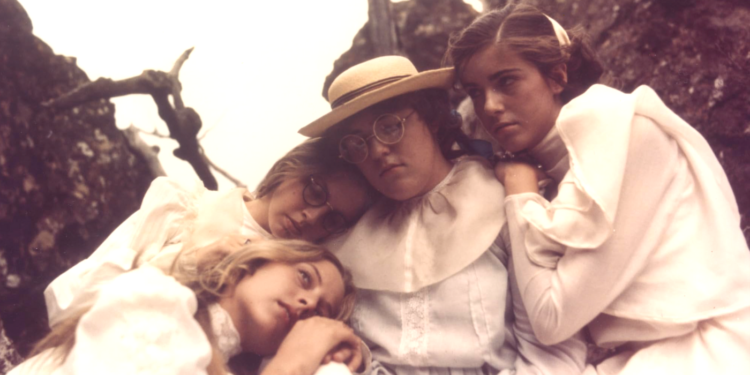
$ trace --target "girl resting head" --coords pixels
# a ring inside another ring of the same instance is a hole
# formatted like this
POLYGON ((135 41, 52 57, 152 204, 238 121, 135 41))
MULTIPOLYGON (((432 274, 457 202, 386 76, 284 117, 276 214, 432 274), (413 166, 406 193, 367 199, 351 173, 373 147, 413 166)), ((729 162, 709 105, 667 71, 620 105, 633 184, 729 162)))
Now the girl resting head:
POLYGON ((342 160, 332 156, 325 149, 325 143, 318 139, 310 139, 297 146, 276 162, 258 186, 255 193, 255 199, 246 202, 249 211, 255 220, 267 231, 277 238, 294 239, 302 239, 313 242, 317 242, 331 235, 341 233, 358 220, 378 195, 353 167, 342 160))
POLYGON ((394 200, 404 201, 427 193, 446 177, 452 166, 449 160, 457 156, 452 147, 457 140, 465 138, 460 129, 460 119, 452 113, 447 89, 452 85, 453 75, 451 69, 440 69, 419 73, 408 59, 398 56, 386 56, 367 61, 349 69, 336 78, 329 89, 329 100, 332 106, 332 111, 300 130, 301 134, 309 136, 323 135, 331 150, 338 150, 338 157, 356 166, 375 189, 394 200))
POLYGON ((541 141, 553 126, 563 105, 584 92, 592 85, 598 82, 603 70, 581 27, 566 31, 556 22, 534 7, 512 3, 503 8, 489 12, 476 19, 472 24, 451 39, 446 55, 452 62, 461 87, 471 98, 477 115, 489 133, 498 140, 505 151, 515 153, 530 149, 541 141))
MULTIPOLYGON (((175 267, 173 277, 193 292, 198 302, 195 318, 207 336, 214 353, 208 368, 208 374, 226 374, 225 363, 229 358, 224 358, 241 352, 253 354, 257 357, 277 354, 266 367, 266 371, 300 370, 311 375, 325 359, 337 358, 337 350, 347 349, 345 361, 355 369, 360 363, 359 340, 342 321, 347 319, 352 310, 355 290, 349 274, 334 255, 321 246, 298 240, 268 240, 250 243, 234 252, 210 252, 211 256, 202 258, 196 271, 175 267), (239 336, 239 346, 232 348, 218 347, 219 338, 212 324, 217 306, 224 310, 239 336)), ((50 334, 36 346, 34 355, 50 348, 59 348, 56 354, 65 359, 75 344, 75 334, 79 320, 86 319, 87 309, 79 315, 55 326, 50 334)), ((160 337, 157 331, 152 337, 160 337)))

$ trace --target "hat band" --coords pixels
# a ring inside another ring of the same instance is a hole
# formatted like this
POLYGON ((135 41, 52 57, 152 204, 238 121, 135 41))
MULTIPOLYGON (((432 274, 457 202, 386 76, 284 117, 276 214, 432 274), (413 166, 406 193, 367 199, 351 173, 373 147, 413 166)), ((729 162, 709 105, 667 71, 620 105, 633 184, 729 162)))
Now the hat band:
POLYGON ((371 83, 342 95, 331 103, 331 108, 334 109, 340 106, 365 93, 373 90, 383 86, 390 83, 400 80, 404 78, 409 77, 409 75, 398 76, 390 77, 377 81, 371 83))

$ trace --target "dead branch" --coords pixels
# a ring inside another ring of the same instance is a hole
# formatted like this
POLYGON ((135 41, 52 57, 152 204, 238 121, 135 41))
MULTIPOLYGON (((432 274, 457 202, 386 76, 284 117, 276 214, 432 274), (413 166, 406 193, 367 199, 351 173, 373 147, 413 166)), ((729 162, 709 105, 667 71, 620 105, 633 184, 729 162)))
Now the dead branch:
POLYGON ((209 166, 215 170, 233 183, 238 187, 246 187, 246 186, 243 182, 229 174, 228 172, 218 166, 209 159, 203 154, 209 166))
POLYGON ((167 176, 161 164, 158 159, 158 148, 151 147, 147 144, 139 137, 139 133, 144 131, 132 125, 125 129, 124 128, 123 133, 130 147, 141 156, 146 162, 148 168, 152 175, 157 176, 167 176))
POLYGON ((101 78, 81 86, 57 98, 41 103, 45 106, 60 109, 71 108, 82 104, 91 101, 133 94, 150 94, 157 106, 159 116, 167 125, 170 137, 178 142, 179 147, 173 151, 175 156, 188 162, 208 189, 213 190, 218 189, 218 184, 210 169, 206 159, 201 152, 197 136, 202 124, 200 117, 196 111, 189 107, 185 107, 180 96, 181 86, 178 78, 180 69, 189 56, 193 49, 189 48, 177 60, 169 73, 151 70, 146 70, 138 76, 116 81, 106 78, 101 78), (174 107, 169 101, 168 96, 173 95, 174 107))

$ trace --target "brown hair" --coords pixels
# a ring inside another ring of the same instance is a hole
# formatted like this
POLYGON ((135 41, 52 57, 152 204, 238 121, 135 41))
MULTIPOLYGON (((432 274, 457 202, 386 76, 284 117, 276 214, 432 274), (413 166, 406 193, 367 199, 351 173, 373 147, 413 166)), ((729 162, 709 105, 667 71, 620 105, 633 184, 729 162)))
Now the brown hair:
POLYGON ((560 95, 562 102, 566 103, 584 92, 592 85, 598 82, 603 72, 603 68, 582 27, 578 26, 566 31, 571 41, 570 45, 560 46, 551 22, 541 11, 532 6, 512 2, 501 9, 491 11, 477 18, 465 29, 451 37, 445 60, 452 62, 459 77, 465 65, 472 56, 492 44, 501 44, 508 45, 524 59, 534 64, 544 76, 558 79, 550 73, 554 67, 560 64, 566 63, 568 82, 559 82, 564 88, 560 95))
POLYGON ((355 166, 346 162, 331 150, 328 144, 320 138, 313 138, 304 141, 290 151, 273 165, 256 189, 254 198, 259 199, 271 193, 283 182, 289 179, 301 179, 315 174, 324 178, 343 173, 347 174, 360 183, 371 203, 376 200, 379 194, 361 175, 355 166))
MULTIPOLYGON (((458 142, 468 141, 468 137, 461 131, 461 117, 452 108, 448 91, 443 89, 423 89, 394 97, 375 104, 365 109, 379 113, 390 113, 409 108, 414 109, 419 116, 434 134, 442 154, 446 159, 451 160, 466 153, 455 149, 454 145, 458 142)), ((323 136, 331 142, 328 147, 332 147, 338 150, 338 141, 348 129, 350 122, 354 115, 334 126, 328 129, 323 136)))
MULTIPOLYGON (((222 375, 227 373, 222 355, 217 348, 216 338, 211 326, 208 305, 219 301, 227 290, 236 285, 246 276, 253 275, 255 271, 268 262, 278 262, 292 264, 325 260, 331 262, 340 272, 345 285, 344 297, 336 319, 346 321, 353 310, 356 290, 353 284, 351 275, 331 252, 322 246, 299 240, 265 240, 251 243, 232 253, 215 252, 199 259, 196 269, 186 266, 183 258, 194 254, 191 250, 182 252, 174 262, 172 276, 195 293, 198 305, 195 317, 207 336, 212 348, 212 357, 207 369, 209 375, 222 375)), ((75 343, 75 331, 79 321, 89 308, 85 308, 67 319, 52 327, 52 331, 35 346, 31 354, 36 355, 50 348, 54 349, 53 354, 41 360, 64 361, 75 343)), ((260 358, 245 359, 245 363, 260 364, 260 358)))

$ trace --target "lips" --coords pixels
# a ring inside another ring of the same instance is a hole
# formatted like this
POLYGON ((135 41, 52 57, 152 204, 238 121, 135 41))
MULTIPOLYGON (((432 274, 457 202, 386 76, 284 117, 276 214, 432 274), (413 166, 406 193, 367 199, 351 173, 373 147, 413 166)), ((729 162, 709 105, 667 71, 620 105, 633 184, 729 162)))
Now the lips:
POLYGON ((292 219, 288 216, 285 216, 284 225, 285 228, 287 232, 288 232, 292 235, 297 237, 301 236, 301 230, 298 224, 292 219))
POLYGON ((382 168, 380 173, 379 176, 381 176, 381 177, 399 167, 401 167, 405 165, 403 164, 388 164, 382 168))
POLYGON ((288 305, 282 302, 278 302, 279 306, 281 307, 283 312, 282 317, 285 326, 285 330, 289 331, 294 324, 295 324, 298 319, 298 314, 288 305))
POLYGON ((493 127, 493 133, 496 133, 502 130, 511 126, 519 124, 516 122, 502 122, 493 127))

